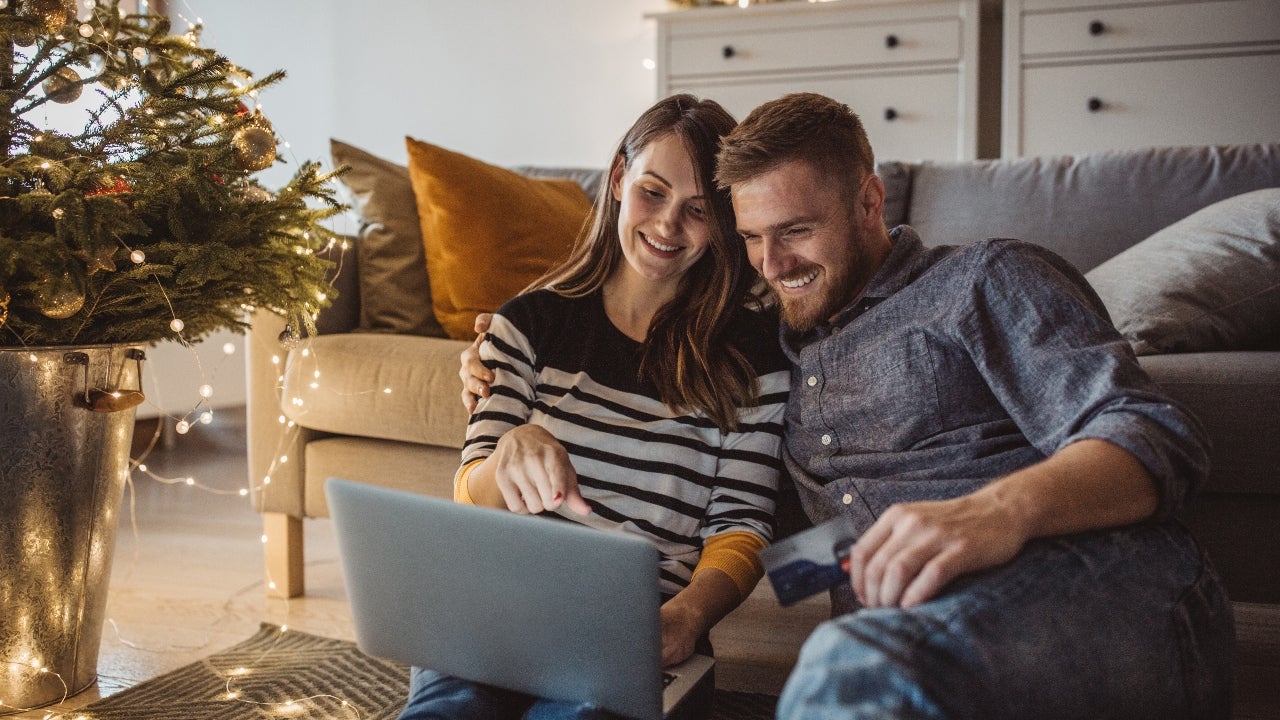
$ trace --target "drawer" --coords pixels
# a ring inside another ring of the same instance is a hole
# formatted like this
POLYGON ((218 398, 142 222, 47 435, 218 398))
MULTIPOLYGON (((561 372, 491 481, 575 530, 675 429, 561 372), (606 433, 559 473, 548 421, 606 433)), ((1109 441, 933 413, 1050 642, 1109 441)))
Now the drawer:
POLYGON ((767 31, 735 31, 731 28, 711 34, 672 37, 669 49, 669 73, 672 77, 703 75, 769 72, 903 63, 954 62, 959 61, 961 49, 961 27, 959 19, 781 28, 767 31))
POLYGON ((1176 3, 1149 6, 1117 7, 1061 12, 1025 13, 1022 18, 1022 52, 1028 56, 1216 46, 1275 41, 1280 41, 1280 3, 1275 0, 1223 0, 1214 2, 1176 3))
POLYGON ((673 86, 672 92, 688 92, 718 101, 739 120, 761 103, 787 93, 807 91, 821 93, 845 103, 862 119, 877 158, 887 160, 929 159, 934 160, 954 160, 971 157, 973 149, 963 147, 963 125, 960 115, 960 77, 957 71, 940 71, 935 73, 789 78, 772 80, 683 82, 673 86))
POLYGON ((1280 54, 1265 55, 1118 62, 1026 68, 1022 72, 1021 155, 1055 154, 1154 146, 1276 142, 1280 137, 1280 93, 1259 92, 1259 88, 1274 88, 1280 73, 1280 54), (1101 102, 1094 112, 1088 107, 1093 97, 1101 102))

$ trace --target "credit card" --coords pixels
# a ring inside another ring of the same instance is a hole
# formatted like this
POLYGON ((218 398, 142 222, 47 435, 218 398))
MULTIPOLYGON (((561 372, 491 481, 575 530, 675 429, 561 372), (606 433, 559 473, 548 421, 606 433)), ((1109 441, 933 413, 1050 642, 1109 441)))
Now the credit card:
POLYGON ((842 583, 849 583, 849 547, 857 537, 852 519, 842 515, 781 540, 765 548, 759 555, 780 604, 787 606, 842 583))

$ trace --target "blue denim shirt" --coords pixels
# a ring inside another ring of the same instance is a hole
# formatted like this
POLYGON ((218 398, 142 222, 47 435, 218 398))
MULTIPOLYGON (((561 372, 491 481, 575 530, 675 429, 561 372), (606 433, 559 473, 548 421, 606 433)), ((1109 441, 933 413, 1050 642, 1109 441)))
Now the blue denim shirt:
POLYGON ((784 458, 809 518, 816 523, 844 512, 864 531, 891 503, 965 495, 994 479, 1037 462, 1076 440, 1100 437, 1132 452, 1151 473, 1160 487, 1157 519, 1173 516, 1190 490, 1202 483, 1208 471, 1208 439, 1195 417, 1163 395, 1140 367, 1129 345, 1114 328, 1099 298, 1072 265, 1044 248, 1015 240, 990 239, 966 246, 925 247, 912 227, 900 226, 891 231, 893 250, 860 299, 827 324, 801 336, 782 328, 783 348, 793 362, 793 390, 787 407, 784 458))

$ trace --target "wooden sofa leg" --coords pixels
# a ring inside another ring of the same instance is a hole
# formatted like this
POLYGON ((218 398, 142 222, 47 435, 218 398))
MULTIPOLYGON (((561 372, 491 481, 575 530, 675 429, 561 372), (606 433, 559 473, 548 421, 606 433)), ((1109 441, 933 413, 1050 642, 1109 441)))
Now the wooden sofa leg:
POLYGON ((304 594, 304 548, 302 519, 282 513, 266 512, 263 516, 265 568, 267 596, 273 598, 291 598, 304 594))

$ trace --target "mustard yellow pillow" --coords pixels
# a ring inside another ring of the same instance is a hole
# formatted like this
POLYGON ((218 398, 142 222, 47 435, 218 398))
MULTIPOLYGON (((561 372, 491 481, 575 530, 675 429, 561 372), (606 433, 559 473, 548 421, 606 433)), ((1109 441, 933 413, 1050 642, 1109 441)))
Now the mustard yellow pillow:
POLYGON ((532 178, 406 136, 409 173, 420 219, 434 313, 447 334, 454 339, 474 339, 473 322, 477 313, 494 311, 557 262, 566 258, 592 207, 582 187, 572 179, 532 178))

